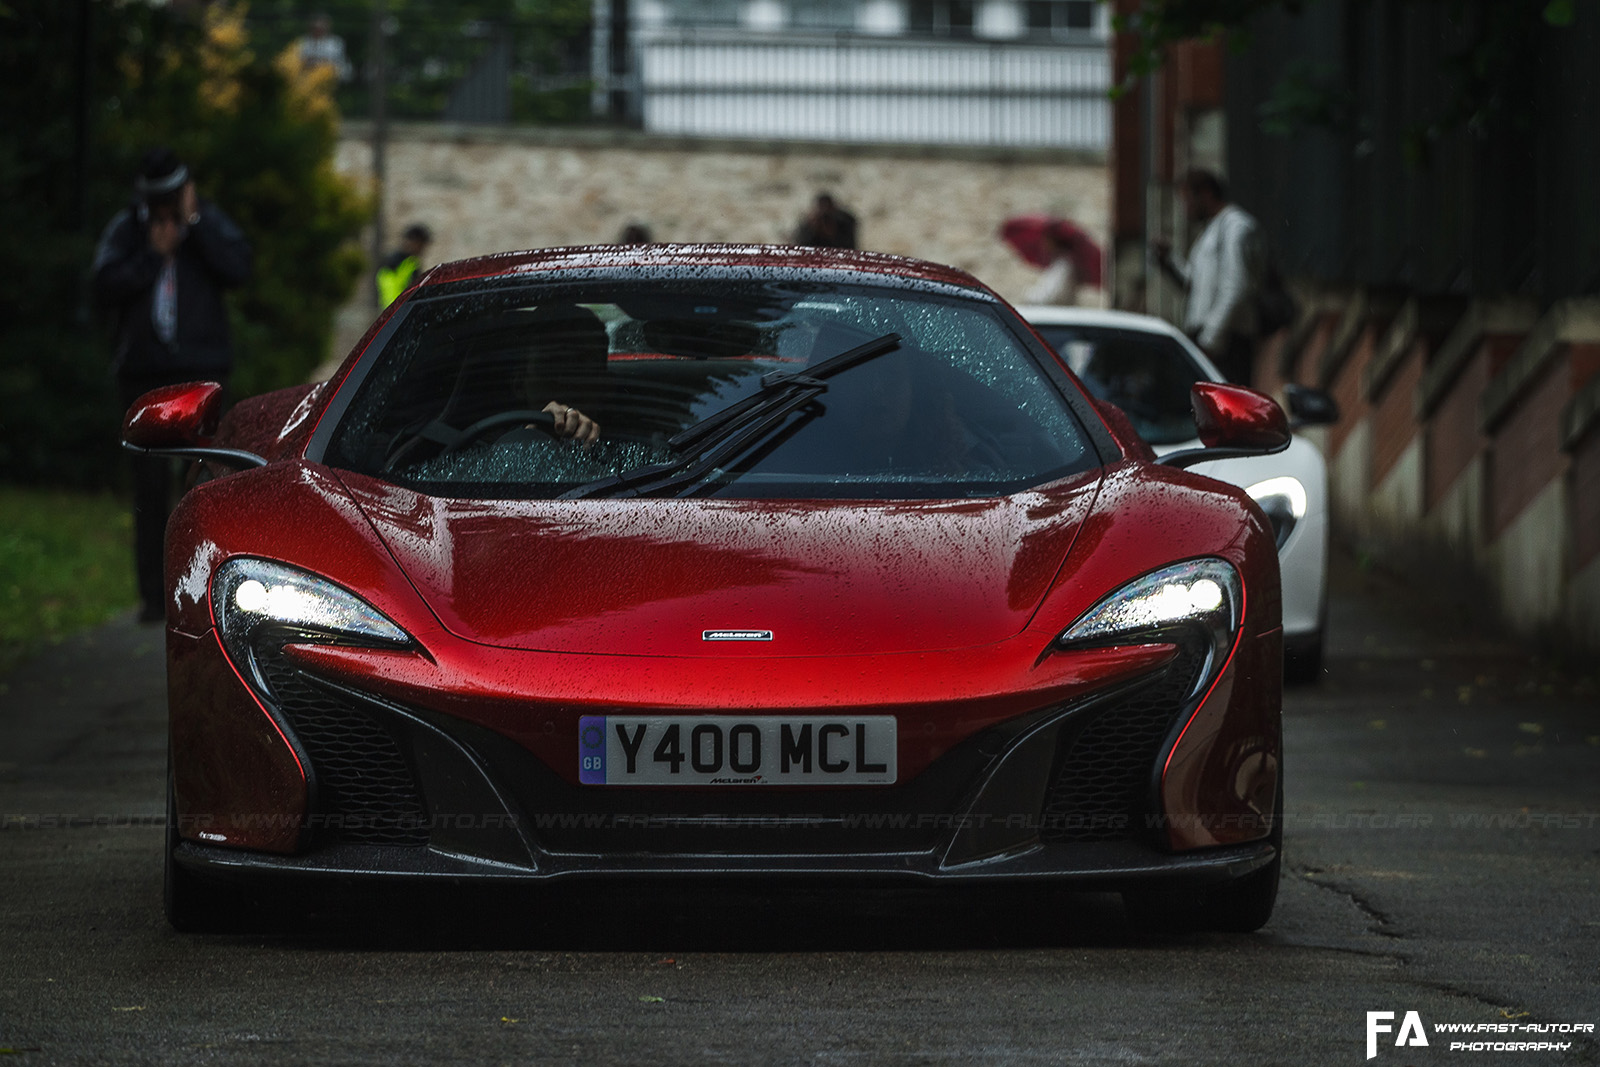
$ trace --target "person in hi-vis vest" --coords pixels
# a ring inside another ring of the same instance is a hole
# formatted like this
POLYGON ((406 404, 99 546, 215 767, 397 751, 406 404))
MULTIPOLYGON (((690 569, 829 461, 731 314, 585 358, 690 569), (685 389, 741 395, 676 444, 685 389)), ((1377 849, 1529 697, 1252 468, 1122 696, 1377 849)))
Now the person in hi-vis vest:
POLYGON ((431 233, 425 225, 412 224, 403 232, 399 248, 388 255, 377 268, 375 279, 381 308, 388 307, 416 281, 419 273, 421 258, 431 241, 431 233))

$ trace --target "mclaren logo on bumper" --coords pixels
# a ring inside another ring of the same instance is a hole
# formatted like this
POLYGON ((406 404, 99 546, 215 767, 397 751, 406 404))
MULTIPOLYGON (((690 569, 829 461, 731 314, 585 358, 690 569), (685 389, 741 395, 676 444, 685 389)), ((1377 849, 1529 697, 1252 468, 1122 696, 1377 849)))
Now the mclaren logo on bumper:
POLYGON ((703 630, 702 637, 704 641, 772 641, 774 632, 768 630, 736 629, 703 630))

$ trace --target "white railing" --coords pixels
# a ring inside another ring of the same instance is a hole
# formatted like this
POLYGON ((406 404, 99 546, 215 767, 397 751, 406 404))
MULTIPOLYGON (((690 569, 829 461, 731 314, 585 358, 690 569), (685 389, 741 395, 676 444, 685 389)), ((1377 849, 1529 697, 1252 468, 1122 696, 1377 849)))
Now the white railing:
POLYGON ((1103 40, 1079 44, 970 41, 888 40, 861 37, 813 38, 656 31, 637 41, 636 101, 645 131, 663 135, 1011 147, 1047 147, 1106 151, 1110 135, 1110 56, 1103 40))

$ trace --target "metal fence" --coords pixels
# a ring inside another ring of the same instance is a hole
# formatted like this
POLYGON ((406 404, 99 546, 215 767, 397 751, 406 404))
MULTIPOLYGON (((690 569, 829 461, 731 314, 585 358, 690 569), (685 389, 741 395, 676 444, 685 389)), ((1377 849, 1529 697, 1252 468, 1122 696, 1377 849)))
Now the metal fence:
MULTIPOLYGON (((1105 151, 1110 135, 1108 44, 1096 34, 999 41, 908 36, 895 38, 845 33, 760 33, 729 27, 667 27, 637 23, 612 39, 609 25, 593 40, 591 27, 562 26, 532 17, 486 22, 435 5, 407 8, 386 20, 386 104, 389 117, 486 123, 627 122, 660 135, 1004 147, 1044 147, 1105 151)), ((337 92, 342 113, 357 118, 371 114, 371 20, 363 4, 343 0, 329 4, 334 33, 341 35, 352 70, 337 92)), ((261 4, 250 14, 252 44, 272 54, 294 46, 308 22, 296 12, 261 4)))
POLYGON ((900 40, 847 36, 824 38, 764 37, 684 32, 649 36, 637 43, 637 73, 634 82, 639 118, 647 132, 672 135, 1106 150, 1110 140, 1110 59, 1105 43, 1049 44, 900 40))

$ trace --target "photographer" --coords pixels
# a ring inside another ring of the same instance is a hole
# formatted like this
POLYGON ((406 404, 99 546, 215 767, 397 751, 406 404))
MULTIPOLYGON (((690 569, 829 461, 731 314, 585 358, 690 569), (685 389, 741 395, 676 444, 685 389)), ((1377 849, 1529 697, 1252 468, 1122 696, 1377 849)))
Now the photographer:
MULTIPOLYGON (((251 272, 251 249, 242 232, 217 206, 199 197, 189 171, 170 149, 158 148, 146 153, 134 185, 134 203, 116 215, 103 232, 93 264, 95 297, 112 315, 115 335, 114 366, 122 403, 126 408, 142 393, 161 386, 195 380, 227 381, 233 361, 223 290, 243 284, 251 272)), ((171 508, 173 474, 169 460, 139 457, 134 462, 135 556, 144 621, 162 619, 162 554, 166 520, 171 508)))

